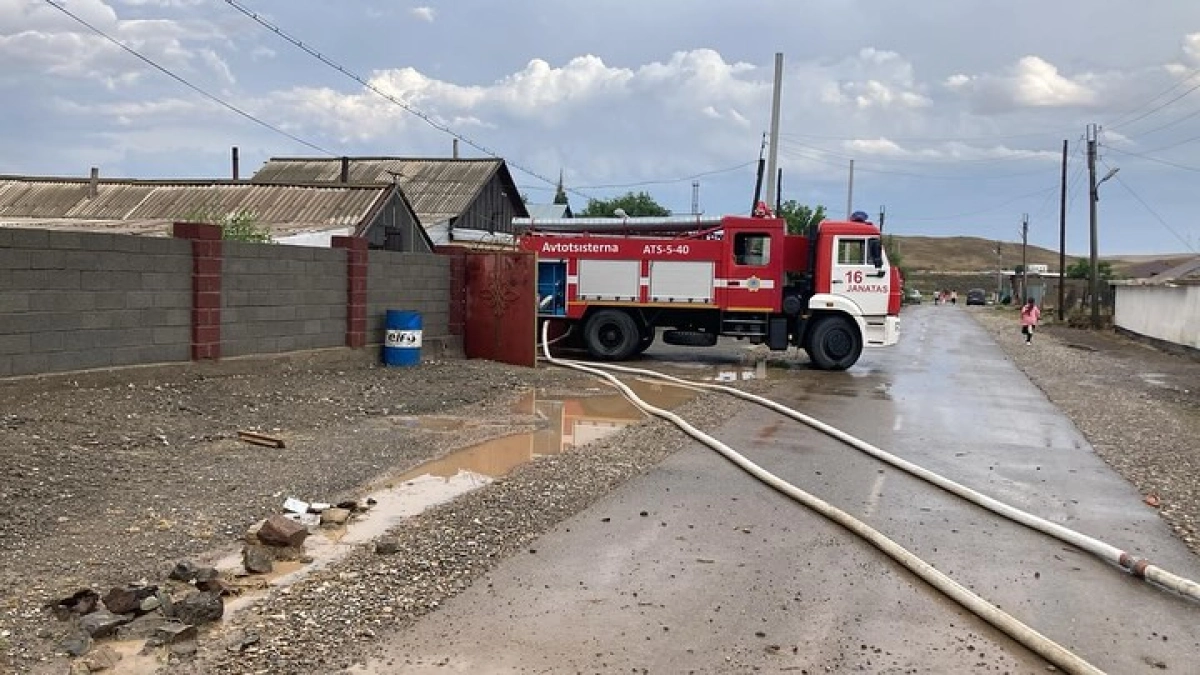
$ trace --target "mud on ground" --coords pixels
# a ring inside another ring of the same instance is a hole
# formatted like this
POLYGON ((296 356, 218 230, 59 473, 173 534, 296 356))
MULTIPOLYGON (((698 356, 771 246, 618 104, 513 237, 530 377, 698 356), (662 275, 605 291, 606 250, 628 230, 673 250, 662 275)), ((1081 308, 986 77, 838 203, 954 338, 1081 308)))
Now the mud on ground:
POLYGON ((527 369, 480 361, 451 360, 427 362, 416 368, 382 368, 368 355, 337 350, 297 356, 27 378, 0 382, 0 618, 0 672, 23 669, 54 651, 65 627, 52 620, 42 606, 88 586, 100 590, 142 579, 155 583, 179 560, 234 546, 250 524, 279 511, 283 498, 294 495, 328 501, 357 497, 353 490, 387 471, 407 469, 459 447, 538 424, 532 416, 513 414, 512 403, 528 389, 576 391, 596 384, 559 369, 527 369), (429 434, 403 423, 406 416, 432 413, 464 415, 488 422, 449 434, 429 434), (246 444, 236 437, 243 429, 261 432, 286 441, 283 449, 246 444))

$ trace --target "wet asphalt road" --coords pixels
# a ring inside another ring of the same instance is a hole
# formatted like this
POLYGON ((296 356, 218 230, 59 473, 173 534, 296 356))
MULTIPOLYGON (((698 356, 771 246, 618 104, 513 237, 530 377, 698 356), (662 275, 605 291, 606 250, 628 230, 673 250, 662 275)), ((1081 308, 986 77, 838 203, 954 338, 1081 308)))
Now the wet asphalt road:
MULTIPOLYGON (((736 673, 747 672, 1047 673, 1046 662, 937 593, 894 562, 829 522, 761 485, 698 443, 549 533, 531 551, 515 557, 387 646, 391 657, 372 663, 365 672, 453 673, 566 672, 736 673)), ((962 308, 923 306, 907 310, 899 346, 869 352, 847 373, 824 373, 802 368, 772 368, 775 399, 990 496, 1149 558, 1162 568, 1200 580, 1200 563, 1178 543, 1134 489, 1103 465, 1077 431, 1005 357, 962 308)), ((1113 673, 1200 672, 1200 605, 1132 579, 1105 562, 964 503, 859 452, 757 406, 722 426, 717 436, 768 470, 871 524, 951 577, 1101 669, 1113 673)), ((686 352, 707 363, 740 364, 744 349, 736 346, 686 352)), ((655 348, 641 365, 678 370, 680 350, 655 348)))

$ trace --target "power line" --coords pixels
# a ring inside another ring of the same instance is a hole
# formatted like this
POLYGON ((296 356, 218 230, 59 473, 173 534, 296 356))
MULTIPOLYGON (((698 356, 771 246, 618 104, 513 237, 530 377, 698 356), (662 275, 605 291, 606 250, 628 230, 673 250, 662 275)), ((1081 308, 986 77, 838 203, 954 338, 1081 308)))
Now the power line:
MULTIPOLYGON (((1128 115, 1135 114, 1144 107, 1151 104, 1156 100, 1170 93, 1176 89, 1182 86, 1188 81, 1200 73, 1200 69, 1196 69, 1189 73, 1186 77, 1182 78, 1170 87, 1157 94, 1141 104, 1127 111, 1124 115, 1128 115)), ((1108 124, 1112 126, 1122 125, 1128 122, 1119 118, 1108 124)))
MULTIPOLYGON (((1195 252, 1195 250, 1189 242, 1177 232, 1144 200, 1123 180, 1117 174, 1112 177, 1120 184, 1149 212, 1157 219, 1162 226, 1183 243, 1186 248, 1190 251, 1195 252)), ((1111 168, 1105 163, 1105 167, 1111 168)))
POLYGON ((974 216, 995 211, 1025 199, 1041 196, 1047 193, 1051 193, 1059 189, 1058 184, 1050 187, 1014 197, 1005 201, 986 208, 974 211, 945 216, 929 217, 910 217, 905 219, 912 221, 922 221, 951 220, 974 216))
POLYGON ((103 31, 67 9, 53 0, 44 0, 48 4, 116 46, 197 93, 231 111, 263 127, 275 132, 307 147, 327 155, 336 156, 336 154, 313 143, 298 137, 263 120, 212 94, 171 71, 107 34, 103 31))
MULTIPOLYGON (((461 141, 490 157, 504 160, 499 153, 455 131, 446 125, 433 119, 430 115, 410 105, 383 91, 367 80, 344 67, 285 31, 279 26, 268 21, 236 0, 224 0, 227 4, 289 43, 307 53, 323 63, 360 84, 374 93, 421 120, 433 128, 461 141)), ((551 185, 557 185, 557 181, 505 158, 504 161, 511 167, 551 185)), ((565 188, 566 190, 586 199, 591 198, 577 189, 565 188)))
MULTIPOLYGON (((1037 138, 1049 136, 1061 136, 1064 132, 1060 130, 1044 130, 1046 131, 1003 135, 966 136, 958 137, 929 137, 923 136, 893 137, 889 140, 905 142, 924 143, 943 143, 989 141, 996 140, 1026 138, 1037 138)), ((811 134, 793 134, 781 134, 781 136, 792 138, 805 138, 821 140, 848 141, 862 140, 861 138, 811 134)))
MULTIPOLYGON (((1014 156, 966 159, 954 158, 936 158, 919 156, 912 158, 888 157, 873 157, 868 161, 883 162, 913 163, 932 164, 944 164, 942 165, 965 163, 981 164, 986 163, 995 163, 1020 160, 1039 159, 1036 155, 1020 155, 1014 156)), ((790 138, 782 139, 787 143, 810 149, 846 159, 860 159, 841 152, 833 151, 800 142, 790 138)))
MULTIPOLYGON (((1120 126, 1126 126, 1145 118, 1181 99, 1200 88, 1199 82, 1179 95, 1159 105, 1154 107, 1142 114, 1129 120, 1110 125, 1111 128, 1116 128, 1120 126)), ((1194 73, 1183 81, 1189 79, 1197 73, 1193 72, 1194 73)))
POLYGON ((1120 154, 1139 158, 1180 169, 1196 172, 1200 172, 1200 168, 1188 166, 1180 164, 1145 154, 1122 150, 1111 146, 1105 145, 1104 147, 1110 151, 1120 154))
MULTIPOLYGON (((895 175, 934 180, 993 180, 1046 174, 1046 169, 991 176, 945 175, 927 174, 886 169, 880 169, 861 165, 860 161, 856 159, 855 170, 864 172, 891 175, 895 175)), ((839 155, 825 151, 817 150, 819 152, 841 158, 844 162, 834 162, 821 157, 808 154, 792 149, 782 150, 784 156, 804 158, 839 167, 846 167, 845 162, 855 158, 839 155)))
POLYGON ((694 180, 698 178, 732 172, 757 164, 756 160, 725 168, 713 170, 679 178, 650 180, 623 184, 609 184, 582 186, 578 189, 590 189, 594 190, 603 189, 626 188, 663 184, 669 184, 694 180))

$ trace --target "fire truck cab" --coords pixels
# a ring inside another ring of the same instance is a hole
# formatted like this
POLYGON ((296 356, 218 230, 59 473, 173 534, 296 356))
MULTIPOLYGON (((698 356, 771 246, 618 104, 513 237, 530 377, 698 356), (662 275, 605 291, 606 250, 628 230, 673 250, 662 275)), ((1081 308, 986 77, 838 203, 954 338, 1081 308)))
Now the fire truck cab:
POLYGON ((519 237, 519 246, 538 254, 538 313, 541 320, 553 322, 561 335, 569 329, 595 359, 622 360, 647 350, 659 334, 668 345, 712 346, 724 334, 781 351, 795 345, 805 350, 817 368, 839 370, 856 363, 864 346, 892 345, 898 340, 901 290, 897 271, 889 265, 878 228, 869 222, 825 221, 806 235, 789 235, 783 219, 767 217, 611 219, 575 219, 535 223, 519 237))

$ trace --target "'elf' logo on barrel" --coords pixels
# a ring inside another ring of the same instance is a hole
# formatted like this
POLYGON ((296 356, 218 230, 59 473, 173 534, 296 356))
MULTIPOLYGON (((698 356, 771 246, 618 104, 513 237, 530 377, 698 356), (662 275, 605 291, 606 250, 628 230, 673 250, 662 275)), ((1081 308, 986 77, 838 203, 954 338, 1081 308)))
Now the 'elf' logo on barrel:
POLYGON ((387 330, 385 337, 385 346, 389 347, 408 348, 416 348, 421 346, 422 340, 422 330, 387 330))

